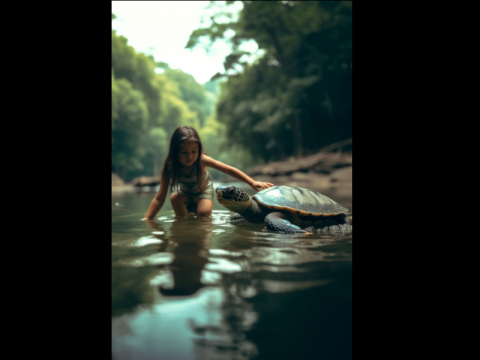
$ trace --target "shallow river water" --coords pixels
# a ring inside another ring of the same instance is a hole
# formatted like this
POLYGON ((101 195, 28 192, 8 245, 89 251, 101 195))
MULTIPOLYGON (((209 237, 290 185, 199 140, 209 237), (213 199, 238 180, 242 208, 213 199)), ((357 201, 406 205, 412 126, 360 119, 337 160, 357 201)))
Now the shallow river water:
MULTIPOLYGON (((170 203, 166 203, 154 221, 141 221, 153 197, 154 193, 112 193, 112 359, 161 359, 172 360, 197 359, 350 359, 352 350, 352 235, 288 235, 267 231, 264 226, 245 223, 233 224, 228 221, 231 214, 215 200, 211 221, 197 220, 193 215, 187 220, 175 220, 170 203)), ((339 201, 333 196, 327 195, 352 211, 351 201, 339 201)), ((252 195, 256 192, 252 189, 243 188, 252 195)))

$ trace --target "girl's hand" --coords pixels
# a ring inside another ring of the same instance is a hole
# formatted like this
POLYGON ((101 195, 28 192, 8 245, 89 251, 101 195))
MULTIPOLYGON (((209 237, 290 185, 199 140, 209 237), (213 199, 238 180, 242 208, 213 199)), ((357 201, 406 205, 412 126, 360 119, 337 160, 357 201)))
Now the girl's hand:
POLYGON ((269 188, 273 186, 274 186, 274 184, 267 182, 254 181, 251 185, 252 188, 259 191, 265 189, 269 188))

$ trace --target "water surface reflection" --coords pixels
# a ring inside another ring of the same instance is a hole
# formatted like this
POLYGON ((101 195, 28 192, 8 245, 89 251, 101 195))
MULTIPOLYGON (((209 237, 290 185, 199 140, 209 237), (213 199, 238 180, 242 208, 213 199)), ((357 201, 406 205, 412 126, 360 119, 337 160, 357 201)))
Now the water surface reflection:
POLYGON ((275 359, 306 358, 351 359, 351 265, 352 235, 290 235, 273 233, 265 230, 264 226, 242 223, 233 225, 227 221, 231 213, 214 207, 212 221, 201 221, 192 217, 183 221, 174 220, 171 210, 164 210, 156 221, 140 222, 133 201, 129 199, 131 206, 125 206, 114 213, 112 227, 112 324, 113 340, 112 351, 115 359, 275 359))

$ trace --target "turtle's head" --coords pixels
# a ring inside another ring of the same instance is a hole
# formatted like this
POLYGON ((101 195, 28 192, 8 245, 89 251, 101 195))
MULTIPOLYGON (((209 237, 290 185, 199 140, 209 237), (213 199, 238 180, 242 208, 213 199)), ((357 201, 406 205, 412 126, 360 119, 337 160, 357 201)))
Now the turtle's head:
POLYGON ((249 207, 252 200, 249 194, 242 190, 230 185, 226 186, 217 187, 216 192, 218 202, 225 207, 230 210, 237 213, 241 214, 246 211, 249 207))

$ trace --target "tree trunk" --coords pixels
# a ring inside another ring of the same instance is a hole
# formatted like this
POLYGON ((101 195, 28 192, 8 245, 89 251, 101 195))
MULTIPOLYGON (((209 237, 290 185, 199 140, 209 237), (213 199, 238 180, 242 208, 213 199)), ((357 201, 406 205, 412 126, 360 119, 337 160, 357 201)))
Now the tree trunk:
POLYGON ((324 90, 325 101, 327 108, 329 116, 329 123, 331 128, 332 136, 332 137, 336 142, 338 139, 335 124, 335 120, 333 110, 333 105, 328 92, 324 90))
POLYGON ((300 121, 300 117, 296 113, 295 115, 294 122, 295 142, 295 153, 296 157, 302 157, 303 155, 303 141, 300 121))

